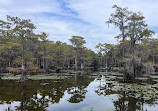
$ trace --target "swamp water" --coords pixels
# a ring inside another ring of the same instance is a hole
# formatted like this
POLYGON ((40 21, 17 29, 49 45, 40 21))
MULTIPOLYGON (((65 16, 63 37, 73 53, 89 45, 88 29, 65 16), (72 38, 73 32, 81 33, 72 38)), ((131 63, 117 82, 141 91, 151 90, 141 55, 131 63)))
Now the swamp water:
POLYGON ((142 81, 141 84, 120 83, 119 80, 123 78, 123 75, 119 73, 113 73, 97 72, 99 73, 94 73, 90 75, 82 74, 76 74, 63 79, 35 80, 29 80, 24 83, 17 82, 17 80, 0 80, 0 111, 15 111, 13 110, 22 111, 158 111, 158 84, 155 82, 145 78, 138 78, 142 81))

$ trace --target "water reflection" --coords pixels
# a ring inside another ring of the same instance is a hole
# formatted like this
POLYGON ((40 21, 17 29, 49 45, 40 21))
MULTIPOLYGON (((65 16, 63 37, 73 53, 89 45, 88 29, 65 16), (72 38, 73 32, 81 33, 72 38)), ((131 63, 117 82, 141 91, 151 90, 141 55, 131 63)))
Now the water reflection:
POLYGON ((119 99, 112 100, 115 108, 115 111, 157 111, 158 106, 154 106, 158 104, 158 98, 157 100, 158 94, 157 89, 153 88, 152 89, 153 84, 146 84, 146 86, 139 85, 137 84, 133 84, 119 83, 119 82, 114 80, 110 81, 106 81, 106 77, 104 76, 103 76, 98 79, 101 83, 95 91, 99 96, 101 95, 105 96, 115 94, 119 95, 116 97, 119 99), (134 87, 129 87, 132 86, 134 87), (105 81, 107 82, 104 82, 105 81), (147 88, 148 87, 150 88, 147 88))
POLYGON ((61 98, 64 96, 65 91, 72 95, 68 100, 70 102, 74 103, 78 103, 84 99, 85 97, 84 95, 86 94, 87 90, 85 90, 85 89, 93 79, 92 79, 87 76, 81 76, 81 74, 75 74, 75 80, 73 76, 72 78, 65 80, 52 80, 32 81, 27 81, 23 83, 20 83, 16 81, 1 81, 0 90, 0 109, 7 106, 8 107, 4 110, 10 111, 11 109, 14 110, 19 110, 26 111, 24 110, 35 111, 45 111, 48 106, 52 104, 59 103, 61 98), (13 103, 17 102, 18 101, 19 101, 18 105, 13 103))
POLYGON ((87 79, 85 78, 84 77, 82 73, 79 75, 80 74, 75 74, 74 78, 75 84, 74 85, 76 86, 68 88, 68 91, 67 89, 68 94, 71 94, 71 96, 69 100, 67 100, 71 103, 78 103, 82 101, 83 101, 83 100, 85 97, 85 95, 87 91, 85 88, 88 86, 84 84, 87 84, 85 80, 87 79))
POLYGON ((80 73, 76 73, 73 77, 68 79, 62 80, 49 80, 31 81, 27 81, 23 83, 20 83, 16 81, 0 81, 0 110, 5 111, 19 110, 24 111, 28 110, 29 111, 58 111, 104 111, 157 111, 158 107, 157 90, 151 87, 153 85, 142 86, 135 84, 127 84, 120 83, 112 77, 107 77, 104 73, 104 75, 100 74, 97 78, 90 78, 88 75, 80 73))

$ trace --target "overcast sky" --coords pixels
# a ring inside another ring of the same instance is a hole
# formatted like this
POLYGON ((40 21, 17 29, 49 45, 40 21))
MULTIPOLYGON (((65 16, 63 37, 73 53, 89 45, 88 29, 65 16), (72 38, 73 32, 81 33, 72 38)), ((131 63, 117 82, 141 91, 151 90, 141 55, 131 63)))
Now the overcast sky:
MULTIPOLYGON (((37 26, 37 32, 43 32, 43 31, 49 34, 49 39, 55 41, 60 41, 68 43, 68 39, 75 35, 84 37, 87 43, 86 46, 91 49, 94 50, 95 45, 99 43, 117 43, 116 39, 114 37, 119 33, 118 29, 111 25, 108 27, 105 23, 108 19, 110 16, 110 14, 115 11, 111 8, 115 4, 122 7, 127 7, 132 11, 141 11, 146 18, 146 22, 148 23, 150 29, 157 31, 158 31, 158 0, 0 0, 0 17, 1 19, 5 19, 6 15, 17 16, 24 19, 31 19, 33 23, 37 26)), ((155 36, 156 38, 157 36, 157 32, 155 36)))

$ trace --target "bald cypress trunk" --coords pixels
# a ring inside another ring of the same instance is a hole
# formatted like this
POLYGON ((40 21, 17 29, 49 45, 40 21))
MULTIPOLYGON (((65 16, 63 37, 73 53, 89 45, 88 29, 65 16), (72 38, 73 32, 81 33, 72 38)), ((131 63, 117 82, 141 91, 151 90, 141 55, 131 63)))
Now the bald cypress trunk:
POLYGON ((26 75, 27 75, 27 71, 23 69, 22 72, 21 76, 20 81, 24 81, 28 79, 26 75))
POLYGON ((20 81, 24 81, 27 80, 27 76, 26 75, 27 73, 25 69, 25 51, 24 46, 25 48, 24 39, 25 39, 23 34, 22 36, 21 34, 22 44, 21 42, 22 48, 22 72, 21 76, 20 81))
POLYGON ((47 64, 47 58, 46 47, 44 47, 44 69, 46 73, 48 71, 47 64))
POLYGON ((78 65, 77 54, 75 57, 75 69, 78 70, 78 65))

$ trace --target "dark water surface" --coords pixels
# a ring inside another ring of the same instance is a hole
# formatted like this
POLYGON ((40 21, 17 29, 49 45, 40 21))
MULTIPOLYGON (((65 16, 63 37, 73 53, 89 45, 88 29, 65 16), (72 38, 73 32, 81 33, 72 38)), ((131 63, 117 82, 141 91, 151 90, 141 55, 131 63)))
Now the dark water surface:
POLYGON ((4 80, 0 80, 0 111, 10 111, 14 110, 27 111, 158 111, 158 102, 156 89, 148 89, 151 85, 148 86, 144 85, 137 85, 129 84, 125 85, 116 81, 117 80, 111 79, 114 77, 108 77, 100 75, 100 77, 96 77, 92 78, 87 75, 83 76, 79 75, 81 74, 77 74, 71 78, 63 80, 47 80, 29 81, 22 83, 15 81, 4 80), (132 87, 132 89, 129 88, 132 87))

